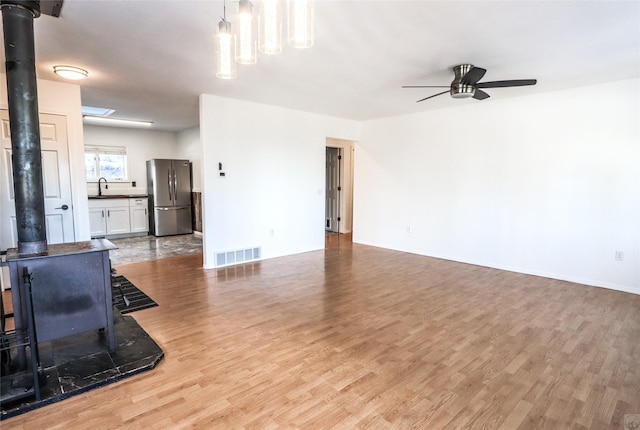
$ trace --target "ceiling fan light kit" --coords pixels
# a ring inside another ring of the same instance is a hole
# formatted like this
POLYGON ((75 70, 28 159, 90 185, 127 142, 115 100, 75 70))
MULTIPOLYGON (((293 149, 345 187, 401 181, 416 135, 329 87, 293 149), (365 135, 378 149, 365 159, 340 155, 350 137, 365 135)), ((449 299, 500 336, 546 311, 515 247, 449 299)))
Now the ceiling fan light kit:
MULTIPOLYGON (((216 36, 216 76, 223 79, 236 79, 237 71, 234 61, 240 64, 255 64, 257 60, 257 52, 259 47, 260 52, 271 55, 278 54, 282 52, 282 8, 279 0, 260 0, 257 16, 251 0, 239 0, 237 31, 235 34, 231 24, 226 18, 226 0, 223 5, 223 16, 218 26, 218 32, 216 36)), ((289 45, 295 48, 309 48, 313 46, 314 40, 314 0, 287 0, 289 45)))
POLYGON ((403 88, 449 88, 449 90, 438 93, 416 101, 421 102, 444 94, 449 93, 451 97, 456 99, 473 98, 477 100, 483 100, 489 98, 489 94, 482 90, 482 88, 500 88, 535 85, 538 81, 534 79, 510 80, 487 82, 479 82, 484 76, 487 70, 468 64, 462 64, 453 67, 454 79, 448 87, 444 86, 403 86, 403 88))
POLYGON ((474 96, 475 92, 475 87, 472 85, 463 83, 462 79, 469 71, 473 69, 473 66, 468 64, 464 64, 453 67, 455 77, 453 82, 451 83, 450 94, 453 98, 470 98, 474 96))

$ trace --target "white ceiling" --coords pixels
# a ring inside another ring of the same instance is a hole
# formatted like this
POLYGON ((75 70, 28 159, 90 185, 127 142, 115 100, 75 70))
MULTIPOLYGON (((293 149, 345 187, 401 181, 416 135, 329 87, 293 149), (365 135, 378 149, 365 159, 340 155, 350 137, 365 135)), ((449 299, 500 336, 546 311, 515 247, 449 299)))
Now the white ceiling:
MULTIPOLYGON (((53 64, 75 65, 89 70, 89 79, 81 82, 83 105, 116 109, 114 117, 152 120, 156 129, 181 130, 198 124, 198 94, 205 93, 351 119, 363 120, 453 106, 462 103, 488 103, 503 98, 640 76, 640 2, 636 1, 323 1, 315 1, 315 45, 310 49, 298 50, 285 46, 280 56, 259 55, 257 65, 238 67, 238 79, 231 81, 216 79, 213 38, 224 6, 221 1, 166 0, 162 1, 134 1, 64 0, 60 19, 43 15, 35 20, 37 74, 40 79, 64 81, 52 73, 53 64), (420 103, 414 102, 439 90, 400 88, 404 85, 448 85, 452 79, 451 67, 460 63, 470 63, 488 69, 483 81, 529 78, 538 78, 538 86, 487 90, 492 97, 486 101, 455 100, 446 95, 420 103)), ((227 18, 237 9, 237 2, 228 1, 227 18)))

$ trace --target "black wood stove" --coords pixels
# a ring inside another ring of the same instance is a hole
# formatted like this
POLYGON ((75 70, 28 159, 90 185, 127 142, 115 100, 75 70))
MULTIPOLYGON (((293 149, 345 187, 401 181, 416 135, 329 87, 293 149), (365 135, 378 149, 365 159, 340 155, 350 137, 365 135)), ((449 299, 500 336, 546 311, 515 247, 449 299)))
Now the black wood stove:
POLYGON ((32 305, 35 332, 34 336, 38 343, 52 340, 93 330, 108 330, 109 351, 115 350, 115 333, 113 327, 113 312, 109 250, 116 249, 115 245, 104 239, 83 242, 49 245, 46 255, 20 256, 15 248, 7 251, 7 259, 10 272, 15 323, 17 329, 28 328, 28 313, 26 307, 32 305), (27 297, 30 290, 31 297, 27 297))

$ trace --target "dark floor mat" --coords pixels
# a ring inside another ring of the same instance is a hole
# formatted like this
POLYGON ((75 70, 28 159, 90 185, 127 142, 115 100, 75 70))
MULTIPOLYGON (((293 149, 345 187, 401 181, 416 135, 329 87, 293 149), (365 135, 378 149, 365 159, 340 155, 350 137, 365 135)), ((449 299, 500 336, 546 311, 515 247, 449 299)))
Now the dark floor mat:
POLYGON ((125 276, 112 276, 112 291, 114 306, 123 314, 125 314, 157 306, 158 304, 124 277, 125 276))

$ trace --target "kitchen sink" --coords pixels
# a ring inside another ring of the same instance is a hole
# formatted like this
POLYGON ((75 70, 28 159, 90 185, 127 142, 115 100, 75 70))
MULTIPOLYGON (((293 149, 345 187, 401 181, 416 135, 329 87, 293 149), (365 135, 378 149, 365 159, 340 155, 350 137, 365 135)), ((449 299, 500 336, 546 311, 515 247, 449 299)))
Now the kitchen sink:
POLYGON ((133 198, 142 198, 147 196, 145 195, 140 195, 124 194, 118 195, 110 194, 108 195, 100 195, 102 196, 94 195, 89 195, 88 198, 91 199, 114 199, 133 198))

